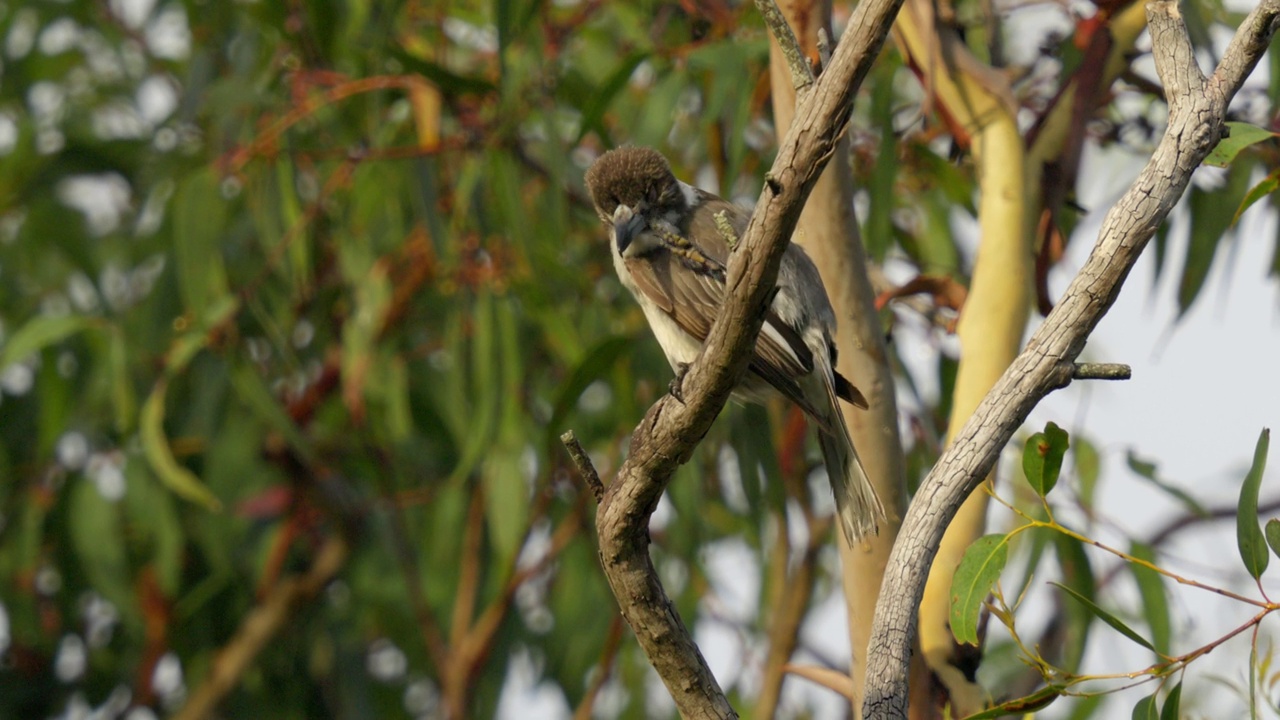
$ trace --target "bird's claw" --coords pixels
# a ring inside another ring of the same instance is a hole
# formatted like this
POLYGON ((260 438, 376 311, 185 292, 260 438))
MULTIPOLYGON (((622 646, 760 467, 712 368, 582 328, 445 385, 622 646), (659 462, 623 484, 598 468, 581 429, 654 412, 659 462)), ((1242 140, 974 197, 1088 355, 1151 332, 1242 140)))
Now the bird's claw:
POLYGON ((683 380, 688 371, 689 367, 689 363, 677 363, 675 369, 675 375, 669 385, 669 394, 682 404, 684 404, 682 386, 683 380))

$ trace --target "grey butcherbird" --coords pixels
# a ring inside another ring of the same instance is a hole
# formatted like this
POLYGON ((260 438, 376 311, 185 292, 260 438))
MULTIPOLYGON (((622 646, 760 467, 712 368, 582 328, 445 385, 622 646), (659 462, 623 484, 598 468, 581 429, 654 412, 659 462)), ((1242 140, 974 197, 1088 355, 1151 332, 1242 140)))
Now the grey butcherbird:
MULTIPOLYGON (((743 208, 677 180, 664 156, 649 148, 623 147, 603 154, 586 173, 586 185, 601 220, 609 227, 611 252, 618 277, 637 300, 668 360, 678 373, 696 358, 725 297, 725 272, 731 250, 716 216, 741 239, 751 217, 743 208)), ((853 545, 877 530, 884 510, 859 460, 837 403, 837 396, 865 410, 867 401, 849 381, 835 371, 835 316, 815 265, 799 245, 789 244, 781 262, 776 293, 758 337, 748 373, 733 392, 741 400, 760 401, 777 391, 796 404, 818 425, 818 437, 844 533, 853 545)))

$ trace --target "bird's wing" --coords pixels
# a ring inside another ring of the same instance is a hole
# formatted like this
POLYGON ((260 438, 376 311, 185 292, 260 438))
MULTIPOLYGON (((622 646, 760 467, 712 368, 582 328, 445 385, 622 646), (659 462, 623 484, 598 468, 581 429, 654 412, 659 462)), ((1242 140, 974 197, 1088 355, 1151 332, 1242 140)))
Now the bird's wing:
MULTIPOLYGON (((743 208, 699 189, 699 204, 689 220, 689 234, 704 240, 706 254, 726 266, 730 249, 715 221, 716 215, 722 212, 739 241, 744 237, 751 215, 743 208)), ((783 368, 792 375, 813 371, 813 360, 810 349, 795 330, 771 310, 766 318, 761 340, 774 340, 757 347, 757 352, 774 368, 783 368), (778 356, 784 348, 790 348, 800 360, 800 372, 786 362, 787 358, 778 356), (782 336, 781 342, 767 336, 770 329, 782 336)), ((865 411, 869 406, 865 396, 846 378, 834 370, 834 354, 831 361, 836 396, 865 411)), ((792 393, 782 389, 781 385, 788 378, 772 376, 767 366, 757 372, 788 397, 793 397, 792 393)), ((812 266, 812 262, 798 245, 788 252, 796 252, 798 261, 812 266)), ((824 302, 826 293, 820 293, 824 302)))
MULTIPOLYGON (((638 257, 625 258, 624 262, 637 288, 651 301, 671 317, 686 333, 700 341, 705 340, 724 299, 724 268, 722 263, 693 246, 662 248, 638 257)), ((805 396, 796 379, 813 371, 812 353, 797 332, 778 318, 772 311, 766 315, 749 369, 816 419, 821 417, 805 396)))

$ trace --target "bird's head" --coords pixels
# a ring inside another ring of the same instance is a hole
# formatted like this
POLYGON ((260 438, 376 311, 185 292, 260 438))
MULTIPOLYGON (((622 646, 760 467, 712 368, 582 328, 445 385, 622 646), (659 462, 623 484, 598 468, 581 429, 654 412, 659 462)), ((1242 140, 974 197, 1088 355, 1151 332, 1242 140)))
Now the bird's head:
POLYGON ((613 228, 615 241, 621 254, 628 246, 658 219, 669 220, 684 211, 686 202, 683 192, 666 159, 653 149, 642 147, 623 147, 605 153, 587 170, 585 184, 601 220, 613 228))

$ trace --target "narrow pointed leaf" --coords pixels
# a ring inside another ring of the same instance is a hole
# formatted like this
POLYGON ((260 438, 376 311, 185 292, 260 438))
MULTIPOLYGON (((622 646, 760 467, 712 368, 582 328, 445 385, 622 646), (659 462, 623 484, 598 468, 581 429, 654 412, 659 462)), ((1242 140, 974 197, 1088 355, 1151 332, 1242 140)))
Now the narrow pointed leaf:
MULTIPOLYGON (((1152 632, 1152 642, 1157 652, 1163 655, 1168 655, 1171 636, 1171 624, 1169 607, 1162 576, 1153 570, 1135 563, 1130 565, 1142 600, 1143 614, 1152 632)), ((1145 561, 1154 563, 1156 559, 1153 550, 1147 545, 1135 542, 1131 545, 1130 554, 1145 561)))
POLYGON ((229 285, 222 254, 225 239, 224 228, 227 217, 226 204, 219 189, 220 179, 212 166, 189 176, 176 193, 174 217, 174 257, 179 279, 178 287, 187 310, 199 314, 215 300, 227 294, 229 285))
POLYGON ((0 348, 0 371, 48 346, 56 343, 92 326, 95 321, 87 316, 66 315, 64 316, 39 316, 30 320, 15 332, 0 348))
POLYGON ((121 522, 121 510, 119 505, 104 498, 91 481, 81 480, 73 483, 69 489, 68 528, 71 545, 79 558, 86 578, 94 589, 122 610, 132 612, 136 605, 128 579, 130 575, 125 531, 121 522))
POLYGON ((237 368, 232 372, 231 379, 238 398, 269 428, 280 434, 290 446, 301 458, 311 461, 315 459, 314 449, 309 441, 271 392, 255 369, 247 364, 237 368))
POLYGON ((1086 607, 1101 620, 1115 629, 1126 637, 1148 649, 1156 650, 1151 643, 1129 627, 1115 615, 1104 609, 1085 596, 1073 589, 1060 583, 1055 582, 1050 583, 1060 588, 1086 607))
POLYGON ((613 71, 595 90, 582 110, 581 123, 577 140, 578 143, 591 131, 595 131, 603 138, 608 138, 608 132, 602 121, 605 114, 613 100, 627 85, 638 66, 649 57, 649 52, 634 52, 623 59, 613 71))
POLYGON ((1097 449, 1092 443, 1078 436, 1072 445, 1075 474, 1079 483, 1078 490, 1081 502, 1085 509, 1091 511, 1094 506, 1094 498, 1097 485, 1101 472, 1101 459, 1097 449))
POLYGON ((1142 459, 1131 450, 1127 454, 1126 461, 1130 469, 1140 477, 1150 482, 1158 488, 1181 502, 1190 512, 1201 518, 1206 518, 1209 514, 1202 504, 1187 492, 1160 477, 1157 466, 1152 462, 1142 459))
POLYGON ((1218 248, 1225 244, 1232 221, 1229 208, 1238 207, 1250 188, 1251 168, 1249 163, 1238 163, 1228 171, 1225 186, 1209 191, 1194 186, 1188 195, 1188 206, 1190 210, 1190 233, 1177 294, 1180 318, 1192 306, 1204 285, 1214 262, 1218 248))
MULTIPOLYGON (((1093 600, 1096 592, 1096 583, 1088 555, 1082 542, 1073 538, 1055 533, 1052 542, 1062 573, 1063 583, 1086 599, 1093 600)), ((1093 622, 1093 616, 1087 608, 1078 604, 1069 604, 1064 609, 1062 621, 1065 627, 1063 633, 1060 666, 1071 673, 1080 672, 1093 622)))
POLYGON ((1249 669, 1249 686, 1248 690, 1249 704, 1249 717, 1253 720, 1258 719, 1257 688, 1258 673, 1254 670, 1258 665, 1257 643, 1252 643, 1250 648, 1249 669))
POLYGON ((123 433, 132 428, 137 412, 137 397, 129 372, 129 357, 124 332, 116 327, 109 335, 108 363, 115 428, 119 432, 123 433))
POLYGON ((1180 716, 1180 698, 1182 686, 1182 682, 1178 682, 1170 692, 1166 699, 1160 714, 1160 720, 1179 720, 1180 716))
POLYGON ((1264 530, 1265 539, 1273 552, 1280 556, 1280 519, 1273 518, 1267 521, 1264 530))
POLYGON ((1159 720, 1159 717, 1156 694, 1151 695, 1143 698, 1134 706, 1132 713, 1132 720, 1159 720))
POLYGON ((195 474, 176 461, 163 430, 165 411, 165 398, 168 381, 163 376, 157 383, 143 406, 140 416, 140 437, 145 457, 163 484, 179 496, 215 511, 221 509, 221 501, 200 482, 195 474))
POLYGON ((986 720, 1013 715, 1026 715, 1040 711, 1061 697, 1065 687, 1054 685, 1048 685, 1026 696, 1009 700, 977 713, 967 716, 962 720, 986 720))
POLYGON ((548 443, 554 443, 553 434, 556 438, 565 428, 565 420, 573 410, 582 394, 590 384, 607 375, 619 360, 632 349, 633 341, 629 338, 615 335, 607 337, 589 350, 560 389, 552 413, 551 420, 547 423, 548 443))
POLYGON ((1241 151, 1250 146, 1276 136, 1275 133, 1251 124, 1240 122, 1229 122, 1225 124, 1230 132, 1229 137, 1223 138, 1204 160, 1204 164, 1220 167, 1226 167, 1230 165, 1241 151))
POLYGON ((1259 200, 1280 188, 1280 169, 1272 172, 1256 185, 1248 191, 1232 218, 1231 225, 1236 225, 1245 211, 1259 200))
POLYGON ((1256 444, 1253 461, 1241 487, 1237 512, 1237 538, 1240 554, 1246 569, 1255 580, 1259 579, 1267 568, 1269 559, 1266 541, 1258 523, 1258 496, 1266 461, 1269 444, 1269 430, 1264 428, 1261 433, 1256 444))
POLYGON ((1008 536, 1001 534, 991 534, 978 539, 966 551, 956 569, 952 582, 950 618, 953 634, 958 642, 978 646, 978 622, 984 601, 1003 570, 1008 558, 1008 536))

